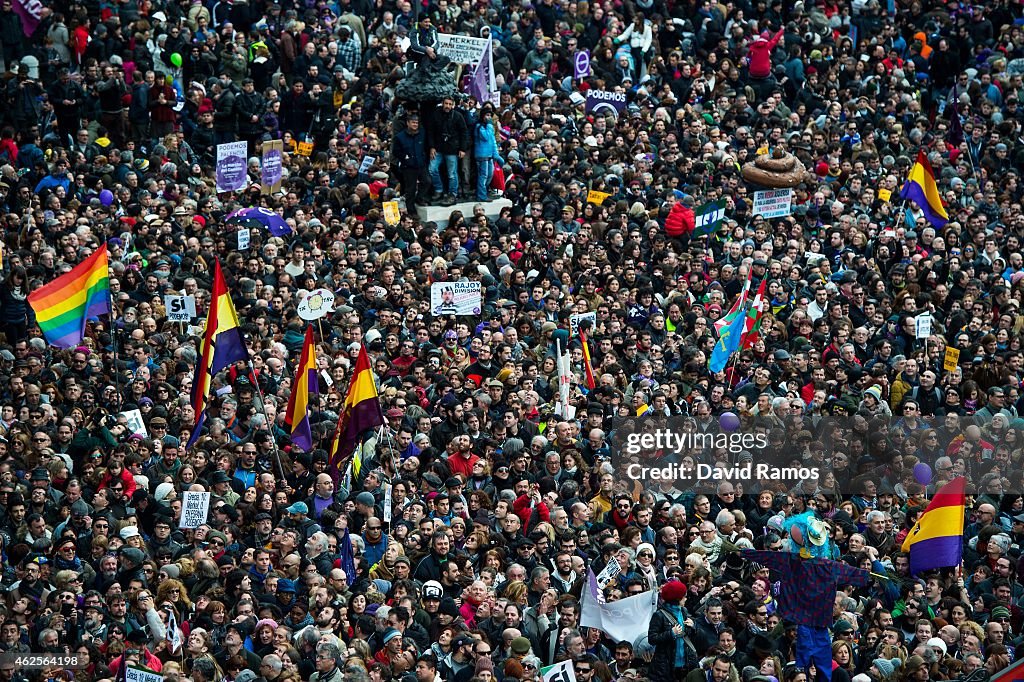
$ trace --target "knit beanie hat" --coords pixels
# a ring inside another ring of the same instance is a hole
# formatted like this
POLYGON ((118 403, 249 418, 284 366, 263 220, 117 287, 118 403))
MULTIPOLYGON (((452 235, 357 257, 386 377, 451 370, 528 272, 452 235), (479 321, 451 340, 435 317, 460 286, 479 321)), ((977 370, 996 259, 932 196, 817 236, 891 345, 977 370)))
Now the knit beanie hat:
POLYGON ((880 658, 873 660, 873 664, 878 670, 884 678, 890 678, 894 672, 901 664, 900 659, 896 658, 889 659, 880 658))

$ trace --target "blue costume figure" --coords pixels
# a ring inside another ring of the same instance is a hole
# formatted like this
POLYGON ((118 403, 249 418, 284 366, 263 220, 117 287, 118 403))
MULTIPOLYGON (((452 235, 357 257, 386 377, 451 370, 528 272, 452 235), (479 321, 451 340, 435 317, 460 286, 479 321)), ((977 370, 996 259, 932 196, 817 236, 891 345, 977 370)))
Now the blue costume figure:
POLYGON ((832 664, 831 639, 832 611, 837 585, 865 586, 869 580, 869 572, 832 559, 839 556, 838 549, 829 536, 827 526, 811 512, 785 519, 781 527, 790 534, 786 551, 742 550, 742 556, 749 561, 757 562, 769 568, 780 582, 779 611, 784 619, 796 623, 798 627, 797 648, 797 665, 806 669, 812 662, 825 679, 831 680, 832 664))

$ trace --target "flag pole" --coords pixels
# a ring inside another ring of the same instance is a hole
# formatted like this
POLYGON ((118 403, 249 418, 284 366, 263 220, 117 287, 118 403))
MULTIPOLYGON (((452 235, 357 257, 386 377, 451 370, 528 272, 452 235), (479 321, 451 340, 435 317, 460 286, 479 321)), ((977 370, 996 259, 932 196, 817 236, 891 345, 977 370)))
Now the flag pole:
MULTIPOLYGON (((265 400, 263 392, 258 380, 253 362, 250 357, 247 363, 260 401, 260 409, 264 418, 266 418, 265 400)), ((273 446, 274 453, 282 481, 286 483, 286 475, 284 471, 276 438, 273 433, 273 424, 268 423, 268 434, 270 435, 273 446)))
MULTIPOLYGON (((123 394, 120 388, 120 371, 118 365, 118 356, 117 331, 115 328, 115 322, 117 318, 115 314, 115 307, 111 288, 107 287, 109 314, 109 331, 111 338, 111 344, 113 355, 113 371, 114 375, 115 391, 117 395, 117 403, 119 410, 123 405, 123 394)), ((108 270, 107 274, 109 279, 109 249, 108 252, 108 270)), ((102 248, 108 249, 105 243, 102 248)))

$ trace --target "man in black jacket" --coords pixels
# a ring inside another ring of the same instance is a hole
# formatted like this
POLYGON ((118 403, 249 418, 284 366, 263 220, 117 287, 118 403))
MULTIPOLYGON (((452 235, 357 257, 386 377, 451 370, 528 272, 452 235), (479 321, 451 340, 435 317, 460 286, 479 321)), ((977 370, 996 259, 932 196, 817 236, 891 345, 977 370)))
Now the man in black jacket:
POLYGON ((397 165, 406 202, 407 209, 411 214, 415 209, 415 204, 427 204, 430 179, 428 171, 428 158, 425 132, 421 126, 418 114, 412 113, 406 118, 406 128, 394 136, 393 157, 397 165))
POLYGON ((441 109, 433 115, 427 136, 430 158, 429 171, 434 189, 434 200, 445 196, 440 205, 450 206, 455 203, 459 189, 458 170, 459 159, 464 156, 469 143, 467 126, 464 117, 455 110, 455 100, 451 97, 446 97, 442 103, 441 109), (443 162, 447 178, 447 194, 444 193, 440 171, 443 162))

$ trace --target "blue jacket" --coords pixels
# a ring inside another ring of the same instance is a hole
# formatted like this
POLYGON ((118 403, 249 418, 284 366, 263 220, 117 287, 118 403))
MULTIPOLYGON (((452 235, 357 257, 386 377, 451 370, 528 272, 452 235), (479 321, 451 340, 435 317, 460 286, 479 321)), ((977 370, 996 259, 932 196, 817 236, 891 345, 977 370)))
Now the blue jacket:
POLYGON ((499 154, 496 137, 495 129, 493 124, 483 124, 479 123, 473 126, 474 157, 478 159, 494 159, 503 162, 499 154))
POLYGON ((59 186, 63 187, 66 191, 70 190, 70 179, 66 175, 63 177, 57 177, 51 174, 46 176, 40 180, 34 190, 37 195, 44 189, 54 189, 59 186))

